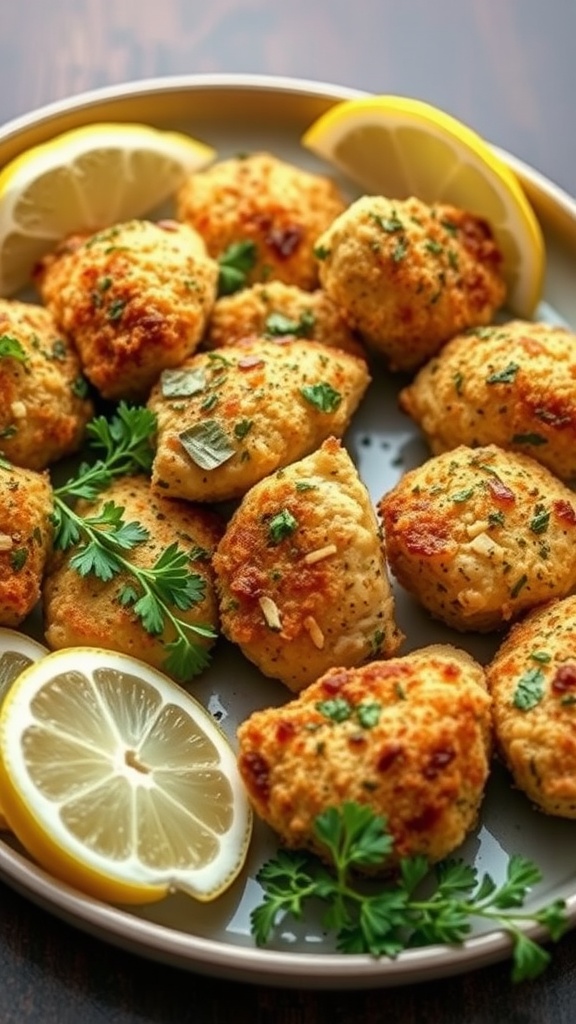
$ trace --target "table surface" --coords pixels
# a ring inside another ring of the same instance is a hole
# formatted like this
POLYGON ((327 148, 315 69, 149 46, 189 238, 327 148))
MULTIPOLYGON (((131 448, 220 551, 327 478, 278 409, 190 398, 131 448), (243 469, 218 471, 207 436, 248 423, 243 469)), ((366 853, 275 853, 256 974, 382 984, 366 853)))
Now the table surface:
MULTIPOLYGON (((576 35, 576 4, 571 0, 467 0, 214 0, 202 4, 195 0, 54 0, 43 5, 36 0, 3 0, 0 12, 0 120, 4 121, 48 102, 103 85, 169 74, 239 72, 295 76, 369 90, 418 96, 451 112, 573 194, 576 190, 576 133, 573 126, 574 42, 576 35)), ((552 965, 538 981, 512 986, 508 962, 451 979, 404 988, 350 992, 320 992, 257 987, 207 978, 145 961, 92 938, 59 921, 7 887, 0 885, 0 1024, 36 1022, 61 1024, 227 1022, 239 1024, 313 1024, 372 1024, 385 1018, 411 1024, 573 1022, 576 999, 576 933, 569 934, 554 950, 552 965)))

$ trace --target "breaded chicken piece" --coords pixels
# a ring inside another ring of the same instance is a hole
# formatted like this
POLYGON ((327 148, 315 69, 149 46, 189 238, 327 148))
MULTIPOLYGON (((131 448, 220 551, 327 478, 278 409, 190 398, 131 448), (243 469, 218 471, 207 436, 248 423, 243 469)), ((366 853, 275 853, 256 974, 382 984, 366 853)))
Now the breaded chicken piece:
POLYGON ((47 474, 13 466, 0 458, 0 626, 18 627, 39 601, 44 570, 51 550, 53 535, 52 515, 53 511, 52 488, 47 474))
MULTIPOLYGON (((130 577, 122 572, 106 583, 92 575, 83 577, 69 565, 78 548, 73 546, 65 552, 56 552, 49 565, 43 588, 45 639, 50 648, 57 649, 73 646, 97 646, 136 656, 153 666, 164 670, 168 654, 166 647, 176 636, 174 628, 169 624, 159 636, 146 631, 130 605, 120 599, 126 585, 139 587, 130 577)), ((81 515, 96 514, 109 501, 124 509, 124 522, 137 522, 148 531, 149 539, 124 553, 124 557, 139 567, 151 567, 167 547, 175 543, 190 556, 190 573, 200 577, 201 599, 186 611, 172 609, 179 619, 188 623, 217 627, 218 617, 211 558, 214 548, 222 533, 222 525, 218 517, 204 508, 196 508, 186 503, 166 499, 151 493, 148 479, 143 476, 117 478, 94 503, 78 502, 76 509, 81 515)), ((209 649, 214 641, 197 636, 197 646, 209 649)))
POLYGON ((93 406, 88 394, 88 385, 82 374, 79 358, 67 337, 59 331, 49 311, 42 307, 28 303, 0 298, 0 451, 12 464, 40 471, 59 459, 76 451, 82 442, 86 424, 93 414, 93 406))
POLYGON ((554 597, 565 597, 576 583, 576 495, 544 467, 524 454, 504 451, 493 445, 473 449, 463 446, 434 457, 408 473, 379 501, 378 510, 382 521, 389 567, 396 578, 434 617, 459 630, 489 631, 499 628, 534 607, 554 597))
POLYGON ((153 467, 153 488, 157 493, 197 501, 221 501, 241 497, 250 487, 270 473, 310 453, 329 436, 342 436, 370 381, 365 360, 314 342, 281 339, 277 340, 256 339, 208 353, 198 353, 173 372, 166 372, 152 392, 148 405, 157 417, 157 447, 153 467))
POLYGON ((153 222, 134 220, 102 231, 88 237, 68 239, 53 253, 40 262, 35 276, 42 298, 62 330, 67 331, 77 347, 86 375, 104 398, 143 400, 164 368, 176 366, 197 348, 216 295, 218 274, 217 264, 207 256, 202 238, 190 228, 174 221, 153 222))
POLYGON ((317 289, 312 292, 278 281, 272 281, 267 284, 257 284, 228 296, 217 299, 210 316, 204 343, 209 349, 233 344, 248 337, 266 337, 270 338, 297 337, 313 340, 361 356, 364 352, 362 345, 346 323, 338 309, 322 289, 317 289))
POLYGON ((428 206, 414 197, 403 201, 376 196, 364 196, 355 202, 318 238, 315 251, 319 261, 320 282, 352 328, 359 331, 368 346, 384 355, 393 370, 412 371, 437 352, 447 340, 465 328, 489 323, 505 299, 505 285, 501 274, 502 256, 484 219, 447 205, 428 206))
POLYGON ((197 230, 205 239, 209 253, 217 259, 234 243, 252 242, 255 246, 255 262, 248 276, 248 283, 277 279, 309 290, 317 286, 318 270, 313 251, 317 237, 345 207, 345 202, 334 182, 324 175, 309 172, 265 152, 256 153, 222 160, 201 171, 195 172, 182 187, 177 197, 177 216, 197 230))
POLYGON ((487 681, 493 697, 494 728, 498 750, 511 773, 515 783, 539 809, 549 814, 576 819, 576 595, 550 602, 532 612, 512 628, 487 668, 487 681))
POLYGON ((377 656, 390 656, 398 650, 402 637, 394 618, 394 603, 371 500, 347 452, 334 437, 329 439, 314 453, 259 482, 247 493, 230 521, 216 551, 214 561, 223 633, 267 676, 278 679, 297 692, 333 665, 352 666, 377 656))
POLYGON ((422 855, 431 861, 439 861, 457 848, 476 822, 489 771, 491 744, 490 702, 482 668, 465 652, 449 646, 435 645, 402 657, 349 669, 333 668, 286 706, 255 712, 238 728, 239 768, 255 812, 279 834, 285 846, 325 853, 314 833, 314 820, 327 809, 351 800, 369 806, 376 815, 385 816, 395 846, 380 868, 386 871, 404 857, 422 855))
POLYGON ((576 335, 563 327, 517 320, 497 326, 473 329, 449 341, 437 356, 421 369, 412 383, 400 392, 399 405, 419 426, 435 455, 461 444, 473 446, 493 443, 507 449, 525 452, 546 466, 562 479, 576 483, 576 335))

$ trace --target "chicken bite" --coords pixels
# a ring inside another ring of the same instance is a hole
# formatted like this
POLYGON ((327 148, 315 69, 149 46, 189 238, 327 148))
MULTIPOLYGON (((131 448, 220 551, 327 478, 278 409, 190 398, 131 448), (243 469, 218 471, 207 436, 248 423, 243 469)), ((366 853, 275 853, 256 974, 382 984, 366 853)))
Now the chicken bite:
POLYGON ((318 270, 313 251, 317 237, 345 207, 345 202, 334 182, 324 175, 309 172, 264 151, 219 161, 204 170, 193 173, 177 195, 177 216, 197 230, 205 240, 209 253, 217 259, 236 243, 252 243, 254 259, 253 265, 247 276, 247 283, 276 279, 310 290, 318 284, 318 270))
POLYGON ((381 500, 377 507, 382 520, 388 563, 395 577, 435 618, 458 630, 483 632, 501 628, 528 610, 554 597, 565 597, 576 584, 576 561, 573 554, 576 541, 576 495, 544 467, 524 454, 504 451, 493 445, 473 449, 463 446, 434 457, 407 473, 381 500))
MULTIPOLYGON (((57 649, 73 646, 97 646, 135 656, 155 667, 165 670, 169 644, 177 638, 173 625, 168 623, 161 633, 148 632, 133 610, 134 602, 125 600, 126 587, 139 587, 127 573, 121 572, 104 582, 93 574, 82 576, 70 563, 79 548, 74 546, 63 552, 56 552, 50 562, 43 587, 45 638, 50 648, 57 649)), ((123 509, 123 518, 126 523, 138 523, 148 532, 148 539, 123 553, 123 557, 139 568, 151 567, 169 546, 175 544, 189 556, 189 573, 197 577, 198 600, 186 610, 170 609, 178 619, 188 624, 211 627, 216 632, 218 617, 211 560, 213 551, 222 531, 221 519, 207 510, 152 494, 146 476, 117 478, 93 503, 78 502, 75 510, 84 516, 99 514, 106 503, 111 502, 123 509)), ((199 648, 209 650, 215 640, 199 636, 191 638, 199 648)))
POLYGON ((517 320, 496 326, 473 329, 449 341, 437 356, 424 366, 410 384, 399 393, 400 407, 418 424, 433 452, 437 454, 462 444, 473 446, 494 443, 503 448, 525 452, 546 466, 559 477, 576 483, 576 335, 563 327, 517 320))
POLYGON ((241 497, 255 483, 276 470, 310 453, 331 435, 342 436, 370 381, 365 360, 315 342, 281 339, 276 340, 254 339, 208 353, 197 353, 177 370, 165 372, 151 394, 148 406, 157 416, 157 442, 152 479, 155 492, 194 501, 222 501, 241 497))
POLYGON ((317 240, 315 250, 319 263, 320 282, 351 327, 359 332, 367 345, 384 356, 392 370, 412 371, 437 352, 447 340, 467 327, 489 323, 504 300, 506 290, 501 271, 502 257, 486 221, 472 214, 448 205, 429 206, 417 199, 393 200, 378 196, 365 196, 350 205, 317 240))
POLYGON ((267 284, 257 284, 228 296, 224 296, 217 300, 210 315, 206 336, 204 340, 206 346, 211 349, 233 344, 240 340, 250 337, 280 338, 285 337, 305 338, 361 356, 365 354, 362 345, 342 317, 338 309, 322 289, 317 289, 312 292, 278 281, 272 281, 267 284))
POLYGON ((53 535, 52 515, 53 511, 52 488, 47 474, 11 465, 0 458, 0 626, 13 627, 19 626, 39 601, 44 570, 51 550, 53 535))
POLYGON ((86 424, 93 415, 93 406, 88 394, 88 385, 82 374, 79 358, 66 336, 59 331, 49 311, 42 307, 16 300, 0 299, 0 452, 12 463, 29 469, 42 470, 55 461, 76 451, 82 443, 86 424))
POLYGON ((552 601, 528 614, 523 620, 512 627, 487 668, 487 680, 493 699, 494 728, 497 747, 516 784, 540 810, 548 814, 574 819, 576 814, 576 596, 552 601))
POLYGON ((378 525, 369 495, 346 451, 335 438, 330 438, 314 453, 259 482, 248 492, 230 521, 216 551, 214 561, 223 633, 266 675, 280 680, 295 692, 313 681, 331 665, 353 666, 375 656, 389 656, 396 652, 403 637, 394 620, 394 603, 378 533, 378 525))
POLYGON ((403 857, 422 855, 431 861, 441 860, 457 848, 476 822, 489 772, 491 745, 490 701, 482 668, 465 652, 449 646, 435 645, 402 657, 350 669, 332 668, 286 706, 256 712, 238 728, 239 768, 255 812, 277 832, 286 846, 325 853, 314 831, 315 818, 329 808, 351 801, 369 806, 376 815, 384 816, 395 845, 380 868, 387 871, 403 857))
POLYGON ((111 399, 143 400, 164 368, 176 366, 197 348, 216 295, 218 274, 217 264, 207 256, 203 240, 191 228, 173 221, 152 222, 133 220, 83 238, 70 238, 40 262, 35 277, 43 300, 61 329, 68 333, 76 345, 86 375, 103 397, 111 399))

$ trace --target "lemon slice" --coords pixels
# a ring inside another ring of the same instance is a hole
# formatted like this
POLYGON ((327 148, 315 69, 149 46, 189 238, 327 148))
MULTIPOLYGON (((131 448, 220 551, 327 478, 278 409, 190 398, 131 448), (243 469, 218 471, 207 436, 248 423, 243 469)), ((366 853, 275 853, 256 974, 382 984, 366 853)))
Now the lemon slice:
MULTIPOLYGON (((25 634, 9 628, 0 627, 0 703, 12 684, 24 669, 47 654, 48 649, 25 634)), ((0 791, 0 830, 6 830, 9 826, 2 810, 2 795, 0 791)))
POLYGON ((251 813, 231 745, 207 711, 183 689, 155 669, 130 656, 93 648, 69 648, 51 653, 25 670, 10 688, 0 708, 0 786, 8 824, 30 855, 54 876, 101 900, 124 903, 144 903, 158 900, 174 889, 183 891, 202 901, 212 900, 228 888, 243 866, 251 833, 251 813))
POLYGON ((0 173, 0 295, 7 296, 27 285, 35 262, 65 236, 75 232, 91 231, 147 214, 173 194, 189 174, 213 161, 215 150, 181 133, 158 130, 142 124, 96 123, 66 132, 21 154, 5 166, 0 173))
POLYGON ((531 318, 542 294, 545 265, 545 253, 542 232, 534 212, 517 178, 489 144, 471 129, 443 111, 421 101, 397 96, 377 96, 340 102, 315 121, 302 137, 302 145, 339 168, 367 192, 402 199, 413 195, 427 203, 446 202, 481 216, 490 223, 504 255, 504 271, 508 290, 507 307, 518 317, 531 318))

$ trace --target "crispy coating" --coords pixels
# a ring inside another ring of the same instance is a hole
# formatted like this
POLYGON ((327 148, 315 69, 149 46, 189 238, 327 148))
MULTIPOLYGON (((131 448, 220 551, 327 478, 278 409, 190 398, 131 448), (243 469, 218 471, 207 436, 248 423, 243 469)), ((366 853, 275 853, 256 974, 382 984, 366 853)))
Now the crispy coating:
MULTIPOLYGON (((72 547, 65 552, 57 552, 50 562, 43 589, 46 643, 53 649, 75 646, 98 646, 136 656, 155 667, 164 669, 167 656, 166 645, 175 639, 175 631, 169 624, 159 636, 148 633, 130 607, 120 601, 122 589, 134 581, 125 574, 119 574, 106 583, 92 575, 82 577, 69 565, 76 549, 72 547)), ((216 629, 219 620, 210 558, 223 529, 219 519, 207 510, 151 494, 148 478, 136 476, 119 478, 93 503, 79 502, 76 508, 82 514, 94 514, 111 500, 124 509, 124 522, 138 522, 149 532, 149 539, 124 553, 127 560, 140 567, 151 566, 169 545, 176 544, 191 556, 189 572, 201 576, 204 593, 201 600, 186 611, 173 610, 181 620, 198 625, 210 625, 216 629)), ((210 648, 214 641, 197 637, 197 645, 210 648)))
POLYGON ((487 631, 497 629, 534 607, 554 597, 566 597, 576 582, 576 561, 573 554, 576 541, 576 495, 544 467, 524 454, 504 451, 493 445, 473 449, 463 446, 434 457, 409 473, 377 504, 384 530, 389 567, 398 580, 434 617, 459 630, 487 631))
POLYGON ((248 276, 248 283, 276 279, 307 289, 315 288, 318 280, 318 270, 313 251, 317 237, 345 207, 345 202, 334 182, 322 175, 305 171, 264 151, 220 161, 205 170, 195 172, 182 187, 177 197, 177 217, 195 228, 205 239, 209 253, 214 257, 220 256, 234 243, 250 241, 256 245, 255 263, 248 276))
POLYGON ((447 340, 467 327, 488 324, 505 299, 505 287, 501 273, 502 256, 485 221, 467 212, 445 205, 428 206, 416 198, 399 201, 376 196, 364 196, 352 204, 317 240, 316 252, 320 261, 320 282, 352 328, 359 331, 367 345, 385 356, 392 370, 412 371, 438 351, 447 340))
POLYGON ((418 424, 435 455, 461 444, 472 446, 494 444, 531 455, 564 480, 576 483, 576 335, 561 327, 516 320, 502 325, 474 329, 449 341, 437 356, 421 369, 412 383, 399 393, 400 406, 418 424))
POLYGON ((493 697, 494 730, 498 750, 511 773, 515 783, 539 809, 549 814, 576 819, 576 595, 555 601, 533 611, 511 629, 487 669, 487 681, 493 697))
POLYGON ((267 284, 257 284, 217 300, 210 315, 207 332, 204 341, 207 347, 214 348, 232 344, 247 337, 298 337, 310 339, 358 355, 363 355, 363 347, 353 332, 346 323, 337 307, 322 289, 317 289, 312 292, 278 281, 272 281, 267 284))
POLYGON ((18 627, 33 609, 40 598, 43 573, 51 550, 53 534, 52 516, 53 510, 52 490, 47 473, 12 466, 0 460, 0 626, 18 627))
POLYGON ((370 381, 365 360, 312 341, 255 339, 209 353, 198 353, 183 364, 176 374, 164 374, 152 392, 148 404, 158 418, 157 447, 153 468, 153 487, 158 493, 195 501, 220 501, 241 497, 250 487, 270 473, 312 452, 329 436, 342 436, 370 381))
POLYGON ((39 264, 36 279, 43 300, 62 329, 69 333, 76 345, 87 377, 105 398, 143 400, 163 369, 177 365, 196 349, 201 339, 208 315, 216 296, 218 267, 206 254, 203 240, 188 226, 172 221, 151 222, 135 220, 107 229, 89 237, 69 239, 39 264))
POLYGON ((394 655, 403 639, 394 619, 394 603, 378 533, 378 525, 370 497, 345 449, 336 438, 330 438, 314 453, 261 481, 248 492, 230 521, 214 557, 223 633, 266 675, 278 679, 297 692, 333 665, 354 666, 372 657, 394 655))
POLYGON ((0 334, 7 347, 3 349, 0 341, 0 452, 12 463, 29 469, 42 470, 55 461, 76 451, 82 442, 86 424, 93 414, 93 405, 88 396, 88 387, 82 373, 79 359, 68 338, 59 331, 49 311, 42 307, 14 300, 0 299, 0 334))
POLYGON ((419 854, 436 862, 456 849, 476 822, 489 770, 491 742, 490 702, 482 668, 466 652, 447 646, 435 645, 402 657, 349 669, 333 668, 286 706, 256 712, 239 727, 239 767, 254 809, 279 835, 288 848, 309 848, 322 855, 323 851, 312 829, 317 816, 328 808, 350 800, 370 806, 376 814, 385 816, 394 842, 392 853, 380 867, 387 870, 401 858, 419 854))

